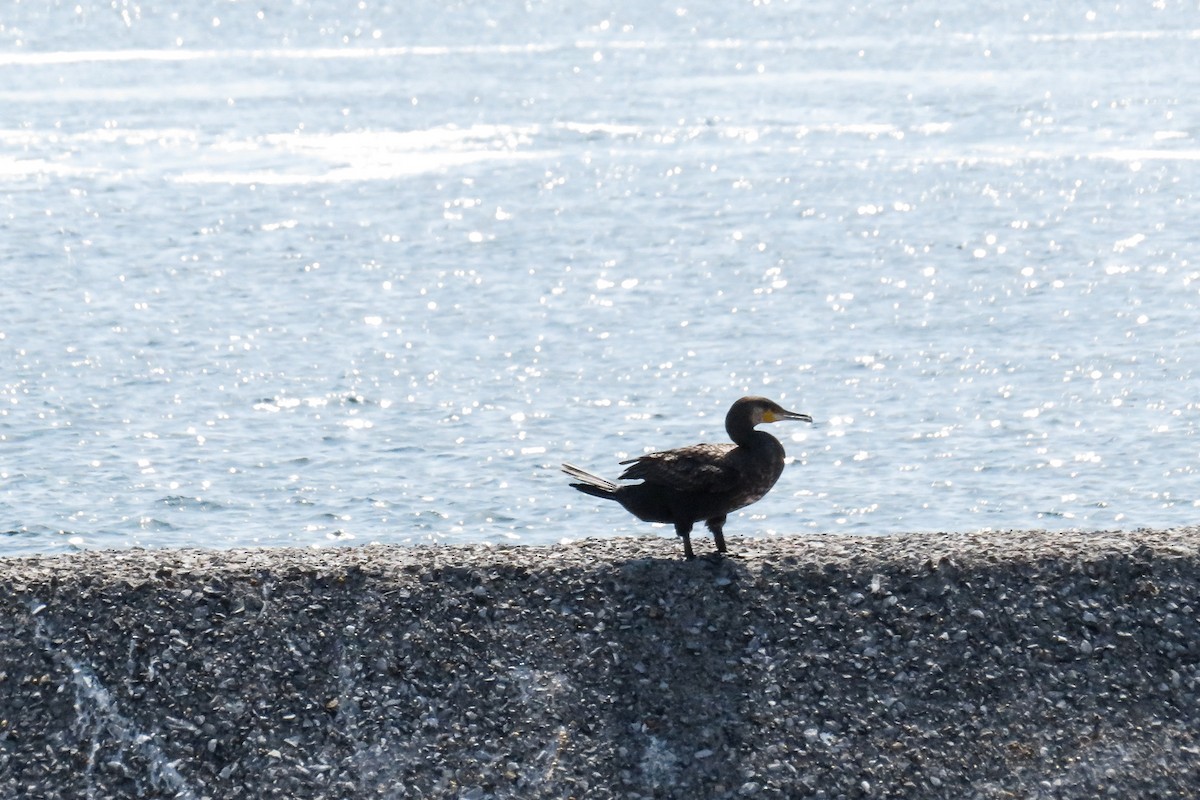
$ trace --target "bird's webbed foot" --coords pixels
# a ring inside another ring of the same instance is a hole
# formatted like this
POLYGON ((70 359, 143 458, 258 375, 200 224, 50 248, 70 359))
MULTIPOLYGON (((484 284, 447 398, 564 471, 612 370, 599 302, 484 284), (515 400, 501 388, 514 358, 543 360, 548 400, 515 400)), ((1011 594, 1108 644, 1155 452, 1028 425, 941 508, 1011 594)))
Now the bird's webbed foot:
POLYGON ((715 551, 700 558, 714 565, 718 565, 722 563, 727 559, 743 559, 742 555, 737 553, 726 551, 715 551))

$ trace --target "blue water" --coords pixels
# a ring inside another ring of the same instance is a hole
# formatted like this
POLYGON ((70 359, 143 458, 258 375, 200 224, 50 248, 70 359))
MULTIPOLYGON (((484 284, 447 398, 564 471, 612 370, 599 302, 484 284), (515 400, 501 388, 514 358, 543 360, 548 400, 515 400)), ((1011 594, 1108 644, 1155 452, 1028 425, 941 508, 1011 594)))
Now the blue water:
POLYGON ((1200 13, 1193 3, 961 3, 956 6, 793 2, 599 3, 82 3, 9 5, 0 31, 0 554, 133 546, 549 541, 654 530, 565 486, 562 459, 615 477, 619 460, 648 450, 723 439, 723 411, 742 393, 764 393, 818 422, 775 427, 793 460, 773 493, 729 522, 730 534, 1039 528, 1128 528, 1193 524, 1200 515, 1199 317, 1200 13))

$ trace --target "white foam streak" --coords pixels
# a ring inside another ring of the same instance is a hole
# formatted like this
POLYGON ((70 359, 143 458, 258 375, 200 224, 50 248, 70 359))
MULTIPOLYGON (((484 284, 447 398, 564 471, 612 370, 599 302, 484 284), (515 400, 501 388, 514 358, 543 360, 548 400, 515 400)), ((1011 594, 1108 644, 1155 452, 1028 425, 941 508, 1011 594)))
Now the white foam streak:
POLYGON ((1027 38, 1032 43, 1061 42, 1135 41, 1148 41, 1173 39, 1192 40, 1200 39, 1200 29, 1193 30, 1119 30, 1088 32, 1075 32, 1052 34, 1034 34, 1027 38))
MULTIPOLYGON (((451 46, 425 45, 382 47, 221 49, 154 49, 33 51, 0 53, 0 66, 45 66, 95 63, 180 62, 246 60, 361 60, 415 57, 434 57, 468 55, 523 55, 568 50, 619 50, 642 51, 666 50, 677 46, 674 42, 635 40, 579 40, 571 42, 468 45, 451 46)), ((711 39, 697 42, 698 48, 710 50, 779 50, 796 46, 796 42, 772 40, 711 39)))
POLYGON ((365 60, 420 56, 429 57, 471 54, 517 55, 561 50, 561 45, 528 43, 515 45, 433 46, 416 46, 373 48, 290 48, 224 50, 200 49, 149 49, 18 52, 0 53, 0 66, 42 66, 96 63, 130 63, 147 62, 170 63, 206 61, 253 60, 365 60))
POLYGON ((79 167, 63 163, 58 163, 37 158, 20 159, 0 156, 0 180, 11 179, 23 179, 33 177, 50 175, 66 177, 71 176, 78 176, 98 173, 98 170, 79 167))
POLYGON ((1200 161, 1200 149, 1191 148, 1189 149, 1111 149, 1089 154, 1088 158, 1118 161, 1133 164, 1148 161, 1200 161))
POLYGON ((236 141, 220 143, 212 150, 233 154, 250 153, 254 163, 281 153, 292 156, 293 169, 284 171, 250 168, 189 171, 171 179, 181 183, 286 185, 351 182, 395 179, 492 160, 515 160, 549 157, 546 151, 521 149, 532 144, 536 129, 493 125, 476 125, 468 128, 444 127, 414 131, 354 132, 327 134, 293 133, 268 135, 252 142, 236 141))
MULTIPOLYGON (((297 172, 253 171, 200 171, 183 173, 172 178, 175 183, 208 184, 266 185, 280 186, 392 180, 495 159, 497 155, 493 153, 480 152, 459 154, 412 154, 406 157, 396 156, 387 161, 368 163, 322 171, 297 172)), ((545 153, 524 153, 505 156, 512 159, 521 159, 547 157, 545 153)))

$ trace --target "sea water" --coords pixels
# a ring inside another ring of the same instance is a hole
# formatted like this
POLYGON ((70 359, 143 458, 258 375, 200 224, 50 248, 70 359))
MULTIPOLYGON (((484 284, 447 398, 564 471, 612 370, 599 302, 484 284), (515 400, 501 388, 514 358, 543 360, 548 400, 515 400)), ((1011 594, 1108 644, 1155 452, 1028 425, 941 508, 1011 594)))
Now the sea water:
POLYGON ((557 468, 564 459, 613 478, 623 457, 700 441, 724 441, 724 410, 741 394, 764 394, 817 421, 774 425, 791 461, 772 494, 729 520, 730 535, 1185 526, 1200 517, 1200 253, 1196 244, 1200 178, 1200 16, 1194 2, 924 4, 699 0, 674 4, 389 2, 177 3, 83 0, 9 4, 0 17, 0 554, 85 548, 435 542, 535 543, 653 531, 615 506, 573 492, 557 468))

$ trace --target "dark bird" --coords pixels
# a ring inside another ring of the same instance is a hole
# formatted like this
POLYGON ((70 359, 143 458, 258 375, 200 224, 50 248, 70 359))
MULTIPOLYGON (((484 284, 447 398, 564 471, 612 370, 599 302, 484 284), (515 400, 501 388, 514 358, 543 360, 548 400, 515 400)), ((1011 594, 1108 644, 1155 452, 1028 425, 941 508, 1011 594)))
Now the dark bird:
POLYGON ((789 420, 812 422, 810 415, 788 411, 769 399, 752 396, 738 399, 726 414, 725 427, 734 444, 701 444, 649 454, 619 463, 629 465, 619 480, 641 480, 641 483, 620 485, 569 464, 562 464, 562 471, 579 481, 569 485, 587 494, 617 502, 642 521, 674 524, 677 535, 683 538, 685 558, 695 558, 690 539, 693 525, 702 519, 712 533, 718 555, 727 552, 723 529, 728 513, 749 505, 762 498, 778 480, 784 467, 785 453, 781 443, 768 433, 754 429, 758 424, 789 420))

